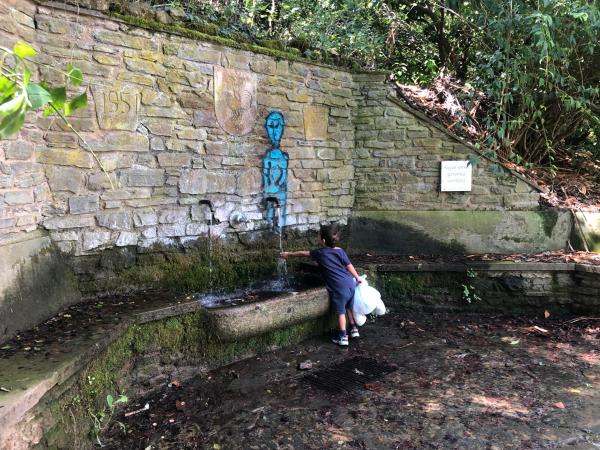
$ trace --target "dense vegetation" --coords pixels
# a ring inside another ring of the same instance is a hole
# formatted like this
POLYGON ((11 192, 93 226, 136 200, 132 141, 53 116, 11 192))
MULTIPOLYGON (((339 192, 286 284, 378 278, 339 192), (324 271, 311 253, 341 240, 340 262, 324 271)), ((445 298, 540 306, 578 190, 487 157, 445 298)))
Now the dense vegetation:
MULTIPOLYGON (((600 147, 597 142, 600 131, 600 3, 596 0, 474 0, 461 2, 456 0, 327 0, 321 1, 284 0, 147 0, 154 11, 175 11, 189 26, 212 30, 223 36, 265 45, 280 45, 299 49, 305 57, 362 68, 390 70, 399 83, 426 85, 442 78, 462 87, 454 92, 462 106, 461 125, 474 126, 481 130, 481 144, 496 151, 499 156, 527 165, 543 165, 554 171, 558 160, 573 165, 578 159, 589 162, 600 160, 600 147)), ((126 11, 127 7, 115 5, 116 10, 126 11)))

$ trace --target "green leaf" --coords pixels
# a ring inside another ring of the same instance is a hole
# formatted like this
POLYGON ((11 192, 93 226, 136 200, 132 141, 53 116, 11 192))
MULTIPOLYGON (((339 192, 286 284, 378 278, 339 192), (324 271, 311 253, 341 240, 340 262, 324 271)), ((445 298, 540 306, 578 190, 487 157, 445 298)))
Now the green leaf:
POLYGON ((109 394, 108 394, 106 398, 107 403, 109 408, 112 410, 113 406, 113 396, 109 394))
POLYGON ((10 100, 0 104, 0 117, 6 116, 17 110, 21 109, 23 104, 25 100, 25 96, 23 92, 19 91, 17 95, 10 100))
POLYGON ((87 106, 87 94, 86 92, 74 98, 68 102, 64 104, 65 115, 68 116, 74 113, 76 110, 87 106))
POLYGON ((25 118, 25 108, 22 107, 18 110, 13 112, 5 117, 0 124, 0 138, 5 138, 10 136, 16 133, 21 129, 24 124, 25 118))
POLYGON ((12 96, 16 89, 16 84, 11 81, 7 78, 3 76, 0 76, 0 104, 6 99, 12 96))
POLYGON ((47 104, 51 99, 51 94, 44 88, 37 84, 28 84, 27 89, 28 99, 32 109, 37 109, 47 104))
POLYGON ((65 87, 59 87, 55 88, 46 88, 50 94, 51 98, 50 102, 54 108, 53 108, 50 106, 45 109, 43 113, 44 117, 48 117, 55 112, 54 107, 58 110, 63 110, 66 100, 66 96, 67 96, 65 87))
POLYGON ((79 86, 83 80, 83 76, 81 70, 77 68, 71 64, 68 64, 67 69, 67 73, 71 82, 75 86, 79 86))
POLYGON ((27 44, 21 41, 18 41, 14 46, 13 50, 14 54, 20 58, 27 58, 27 57, 35 55, 37 52, 31 47, 27 44))

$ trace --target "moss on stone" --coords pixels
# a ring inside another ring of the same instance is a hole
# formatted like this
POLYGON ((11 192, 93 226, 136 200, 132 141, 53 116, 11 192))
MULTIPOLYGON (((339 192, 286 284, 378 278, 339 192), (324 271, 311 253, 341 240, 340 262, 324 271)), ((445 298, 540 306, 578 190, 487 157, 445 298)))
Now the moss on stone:
MULTIPOLYGON (((138 17, 116 12, 110 12, 111 16, 132 25, 154 31, 176 34, 194 40, 199 40, 268 56, 278 59, 303 62, 310 64, 325 66, 339 71, 340 67, 332 64, 325 58, 314 60, 302 57, 302 50, 295 45, 289 46, 280 41, 272 40, 263 40, 256 43, 252 42, 244 34, 236 34, 234 38, 219 36, 219 27, 213 24, 167 24, 159 22, 150 18, 138 17)), ((390 71, 369 71, 359 66, 356 61, 342 61, 343 70, 353 73, 383 74, 388 75, 390 71)))
POLYGON ((221 342, 211 331, 210 321, 202 311, 156 321, 129 326, 123 334, 115 339, 79 376, 72 386, 68 388, 59 400, 50 404, 48 409, 56 425, 45 433, 45 448, 50 447, 50 440, 61 449, 60 445, 70 433, 71 442, 83 439, 78 448, 92 447, 82 438, 93 429, 92 415, 104 408, 107 394, 127 394, 131 387, 131 369, 135 358, 148 352, 159 353, 161 358, 172 361, 176 357, 181 364, 191 364, 205 368, 215 368, 232 362, 236 360, 295 343, 324 332, 330 326, 330 318, 325 317, 309 322, 305 322, 258 336, 234 342, 221 342))
POLYGON ((547 237, 551 237, 555 227, 558 220, 558 211, 550 209, 546 209, 538 212, 538 214, 542 220, 542 224, 544 232, 547 237))

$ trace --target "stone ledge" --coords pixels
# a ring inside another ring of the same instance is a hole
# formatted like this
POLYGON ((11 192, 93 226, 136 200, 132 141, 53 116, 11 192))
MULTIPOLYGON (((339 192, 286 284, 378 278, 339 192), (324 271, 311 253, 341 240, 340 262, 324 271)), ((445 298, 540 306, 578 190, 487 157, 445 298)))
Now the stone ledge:
POLYGON ((472 261, 474 262, 456 263, 404 263, 376 265, 375 268, 379 273, 392 272, 464 272, 469 269, 477 271, 512 272, 565 272, 582 271, 596 273, 600 273, 600 267, 596 266, 582 265, 577 265, 574 263, 545 263, 525 262, 499 261, 472 261))
POLYGON ((203 309, 199 302, 192 300, 175 303, 166 302, 166 306, 131 313, 128 317, 122 318, 119 323, 92 327, 87 336, 82 333, 74 338, 69 344, 69 353, 60 352, 48 358, 41 352, 34 355, 20 353, 0 360, 0 386, 10 389, 10 392, 0 392, 0 429, 6 430, 6 436, 0 437, 0 447, 4 448, 4 439, 10 439, 11 432, 26 416, 50 391, 71 379, 83 370, 114 342, 124 335, 133 326, 205 310, 207 321, 218 340, 227 341, 254 336, 316 318, 325 314, 328 309, 327 293, 323 287, 298 293, 290 293, 257 303, 236 307, 214 309, 203 309))

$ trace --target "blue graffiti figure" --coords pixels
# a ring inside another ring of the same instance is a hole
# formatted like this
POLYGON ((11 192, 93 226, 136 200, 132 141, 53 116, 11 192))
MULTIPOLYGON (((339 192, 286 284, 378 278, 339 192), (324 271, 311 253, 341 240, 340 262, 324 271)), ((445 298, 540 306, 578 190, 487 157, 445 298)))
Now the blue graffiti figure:
POLYGON ((287 172, 289 156, 280 149, 280 143, 284 129, 285 123, 283 116, 280 112, 274 111, 266 117, 265 127, 272 146, 271 150, 267 151, 263 159, 263 171, 264 199, 267 212, 267 220, 270 226, 273 226, 276 220, 280 231, 285 224, 287 195, 287 172))

